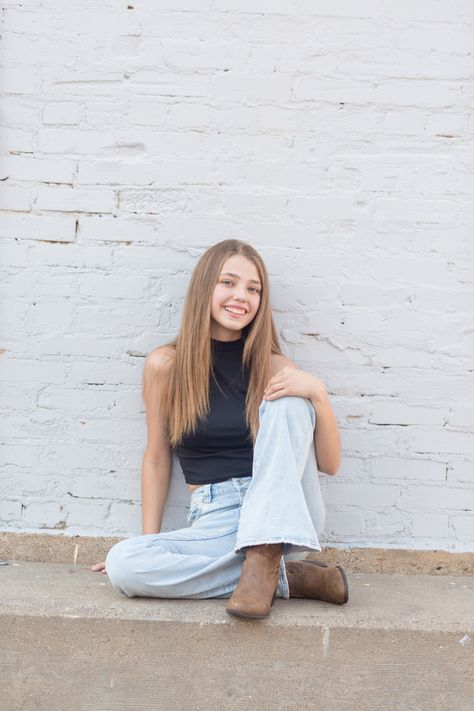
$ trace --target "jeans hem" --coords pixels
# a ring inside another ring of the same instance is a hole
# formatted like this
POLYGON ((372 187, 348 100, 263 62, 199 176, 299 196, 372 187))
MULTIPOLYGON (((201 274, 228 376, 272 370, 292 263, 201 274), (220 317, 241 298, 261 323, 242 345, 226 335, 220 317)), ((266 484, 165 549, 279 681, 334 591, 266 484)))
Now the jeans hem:
POLYGON ((287 577, 285 562, 282 556, 280 562, 279 582, 277 588, 277 592, 280 591, 280 597, 284 599, 290 599, 289 584, 287 577))
POLYGON ((244 556, 245 554, 243 548, 250 546, 279 543, 282 543, 284 547, 284 555, 292 551, 287 549, 290 546, 296 546, 300 548, 303 547, 304 549, 320 551, 322 550, 319 541, 310 541, 306 539, 282 538, 281 536, 263 539, 248 539, 247 541, 239 542, 235 547, 233 552, 237 555, 244 556))

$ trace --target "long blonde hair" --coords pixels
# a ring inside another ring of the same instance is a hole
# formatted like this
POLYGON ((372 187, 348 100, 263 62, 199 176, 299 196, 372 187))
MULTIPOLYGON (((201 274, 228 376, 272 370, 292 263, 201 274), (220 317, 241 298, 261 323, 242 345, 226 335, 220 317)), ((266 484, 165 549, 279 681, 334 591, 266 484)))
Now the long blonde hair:
POLYGON ((184 434, 195 432, 198 420, 205 417, 209 410, 209 376, 213 374, 211 344, 211 305, 214 289, 225 261, 233 255, 241 255, 252 261, 257 269, 262 286, 259 306, 253 321, 242 330, 245 341, 243 356, 243 365, 249 368, 249 384, 246 398, 245 417, 254 444, 259 428, 259 409, 265 388, 272 376, 271 354, 282 354, 278 336, 273 320, 269 296, 269 282, 267 270, 258 252, 250 244, 234 239, 228 239, 211 246, 200 258, 193 272, 185 297, 181 326, 178 336, 166 345, 175 348, 175 356, 169 379, 163 385, 163 404, 167 422, 170 445, 175 448, 184 434))

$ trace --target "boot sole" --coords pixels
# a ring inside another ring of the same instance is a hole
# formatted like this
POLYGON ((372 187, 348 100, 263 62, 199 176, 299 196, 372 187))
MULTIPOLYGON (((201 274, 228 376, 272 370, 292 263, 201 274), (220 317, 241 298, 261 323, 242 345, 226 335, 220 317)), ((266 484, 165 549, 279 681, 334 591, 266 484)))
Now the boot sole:
MULTIPOLYGON (((243 618, 258 619, 262 619, 268 616, 270 610, 264 614, 249 614, 238 611, 225 608, 229 614, 243 618)), ((274 593, 271 603, 272 607, 276 596, 276 595, 274 593)))
POLYGON ((347 603, 349 598, 348 583, 346 575, 343 569, 340 565, 335 566, 340 570, 344 583, 345 589, 345 593, 343 602, 339 604, 343 604, 347 603))
POLYGON ((234 610, 230 610, 226 608, 226 612, 234 616, 241 617, 239 618, 261 619, 267 617, 268 613, 262 614, 255 614, 245 613, 234 610))

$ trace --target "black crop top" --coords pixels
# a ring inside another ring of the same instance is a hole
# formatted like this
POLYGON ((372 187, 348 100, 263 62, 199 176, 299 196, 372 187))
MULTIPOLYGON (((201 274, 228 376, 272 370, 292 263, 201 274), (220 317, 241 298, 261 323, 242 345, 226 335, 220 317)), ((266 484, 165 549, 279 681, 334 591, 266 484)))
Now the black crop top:
POLYGON ((253 454, 253 445, 250 435, 250 431, 245 421, 245 400, 248 387, 249 373, 248 368, 243 368, 242 357, 245 342, 243 337, 236 341, 221 341, 211 338, 211 350, 215 375, 219 387, 210 375, 209 388, 210 409, 205 421, 199 420, 194 434, 186 434, 175 448, 186 482, 190 484, 205 484, 223 481, 235 477, 252 476, 253 454))

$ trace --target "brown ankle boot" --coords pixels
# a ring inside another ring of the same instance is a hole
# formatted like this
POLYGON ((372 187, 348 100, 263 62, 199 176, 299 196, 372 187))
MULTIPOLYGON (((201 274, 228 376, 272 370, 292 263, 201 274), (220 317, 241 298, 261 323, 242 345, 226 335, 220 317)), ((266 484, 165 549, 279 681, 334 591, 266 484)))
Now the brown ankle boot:
POLYGON ((348 602, 348 585, 346 575, 340 565, 329 567, 325 564, 318 561, 308 560, 294 561, 285 563, 289 589, 290 597, 317 599, 336 604, 343 604, 348 602))
POLYGON ((264 618, 270 610, 278 584, 279 576, 280 561, 283 551, 283 543, 250 546, 245 549, 245 559, 243 564, 239 581, 226 607, 227 612, 236 616, 254 618, 264 618))

